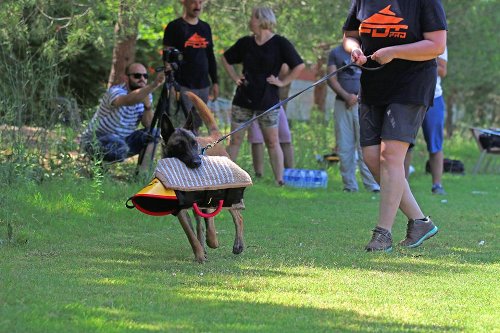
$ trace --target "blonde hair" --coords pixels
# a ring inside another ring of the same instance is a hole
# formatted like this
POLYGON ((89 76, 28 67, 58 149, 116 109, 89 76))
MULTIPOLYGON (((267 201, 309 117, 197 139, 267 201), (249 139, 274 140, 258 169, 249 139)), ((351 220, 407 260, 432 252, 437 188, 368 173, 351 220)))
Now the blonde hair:
POLYGON ((275 15, 272 9, 268 7, 255 7, 252 12, 252 13, 259 22, 259 27, 262 29, 273 30, 277 24, 275 15))

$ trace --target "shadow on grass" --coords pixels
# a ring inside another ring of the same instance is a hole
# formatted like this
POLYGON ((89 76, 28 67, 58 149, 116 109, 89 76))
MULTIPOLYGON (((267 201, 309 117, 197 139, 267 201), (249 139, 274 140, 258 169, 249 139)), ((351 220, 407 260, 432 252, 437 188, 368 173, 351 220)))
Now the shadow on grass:
POLYGON ((169 331, 196 332, 274 332, 279 331, 292 332, 438 332, 461 331, 460 326, 421 325, 393 321, 383 316, 367 316, 356 312, 336 309, 322 309, 307 307, 297 307, 261 302, 257 303, 228 300, 214 300, 206 299, 201 295, 192 295, 182 291, 176 295, 160 290, 152 290, 142 295, 152 297, 147 301, 143 298, 141 304, 137 302, 133 305, 120 298, 114 302, 97 307, 87 306, 83 303, 69 304, 57 312, 60 327, 73 327, 68 331, 93 332, 136 331, 146 332, 169 331))

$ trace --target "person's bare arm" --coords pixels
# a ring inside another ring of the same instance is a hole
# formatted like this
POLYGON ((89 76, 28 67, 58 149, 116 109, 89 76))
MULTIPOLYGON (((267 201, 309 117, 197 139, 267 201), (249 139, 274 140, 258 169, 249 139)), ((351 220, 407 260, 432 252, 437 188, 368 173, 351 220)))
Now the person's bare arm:
POLYGON ((280 79, 279 77, 272 75, 267 78, 267 82, 276 86, 281 87, 287 86, 289 84, 300 75, 301 71, 305 68, 305 64, 301 63, 295 67, 280 79))
POLYGON ((224 56, 224 54, 221 58, 222 63, 224 68, 232 80, 239 86, 243 83, 244 78, 243 76, 239 76, 236 72, 233 65, 229 64, 224 56))
POLYGON ((361 49, 361 44, 358 30, 353 31, 344 31, 343 42, 343 46, 346 52, 351 53, 351 60, 358 65, 362 65, 366 63, 367 57, 363 53, 361 49))
POLYGON ((146 105, 141 120, 142 125, 146 128, 149 128, 151 125, 154 114, 151 107, 146 107, 146 105))
MULTIPOLYGON (((401 59, 415 61, 426 61, 437 57, 444 52, 446 44, 446 38, 447 34, 446 30, 437 31, 424 33, 424 40, 414 43, 387 47, 378 50, 371 55, 371 59, 381 64, 385 64, 396 58, 401 59)), ((345 31, 344 34, 343 45, 345 50, 350 53, 353 61, 360 65, 366 63, 367 58, 360 49, 359 31, 345 31)))
POLYGON ((436 58, 445 51, 447 33, 446 30, 439 30, 441 31, 428 32, 423 34, 424 38, 425 39, 414 43, 392 46, 380 49, 375 52, 371 55, 371 59, 381 64, 385 64, 395 59, 401 59, 415 61, 424 61, 436 58))
POLYGON ((114 107, 127 106, 132 105, 143 102, 147 96, 164 83, 165 79, 165 75, 163 72, 159 72, 156 76, 155 81, 141 88, 132 91, 125 95, 120 96, 115 99, 112 103, 114 107))
POLYGON ((444 78, 447 74, 447 61, 443 59, 438 57, 437 59, 438 69, 438 75, 442 78, 444 78))
MULTIPOLYGON (((356 94, 352 94, 343 89, 343 88, 340 84, 335 74, 329 78, 327 82, 330 88, 338 95, 344 100, 347 108, 351 108, 353 106, 357 103, 357 96, 356 94)), ((327 67, 328 74, 332 73, 338 69, 335 65, 331 65, 327 67)))

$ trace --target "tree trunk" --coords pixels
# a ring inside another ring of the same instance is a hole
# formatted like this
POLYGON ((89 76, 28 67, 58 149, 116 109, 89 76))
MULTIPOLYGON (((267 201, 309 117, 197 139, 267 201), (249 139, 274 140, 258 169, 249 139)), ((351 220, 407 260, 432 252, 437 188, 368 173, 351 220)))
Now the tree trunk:
MULTIPOLYGON (((325 113, 326 107, 327 86, 326 82, 324 82, 314 87, 314 103, 322 113, 325 113)), ((317 62, 315 66, 316 72, 316 80, 320 79, 326 75, 326 59, 323 57, 318 57, 317 62)))
POLYGON ((130 10, 132 5, 128 4, 130 0, 121 0, 117 22, 114 29, 115 43, 113 51, 111 71, 108 80, 108 88, 113 85, 117 84, 121 82, 121 77, 125 74, 125 70, 127 66, 135 61, 136 40, 138 33, 138 20, 134 12, 130 10))

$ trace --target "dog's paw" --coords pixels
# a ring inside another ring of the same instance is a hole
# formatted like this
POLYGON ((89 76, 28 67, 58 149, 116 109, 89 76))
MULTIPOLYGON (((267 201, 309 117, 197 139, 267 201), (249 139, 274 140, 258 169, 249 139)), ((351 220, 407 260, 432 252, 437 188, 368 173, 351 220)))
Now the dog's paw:
POLYGON ((209 248, 215 249, 219 247, 219 243, 217 239, 213 239, 207 238, 206 245, 207 243, 208 247, 211 247, 209 248))
POLYGON ((242 244, 235 244, 233 247, 233 254, 238 254, 242 253, 244 249, 244 245, 242 244))
POLYGON ((207 260, 207 256, 208 255, 204 254, 201 256, 195 256, 195 261, 201 264, 205 263, 207 260))

